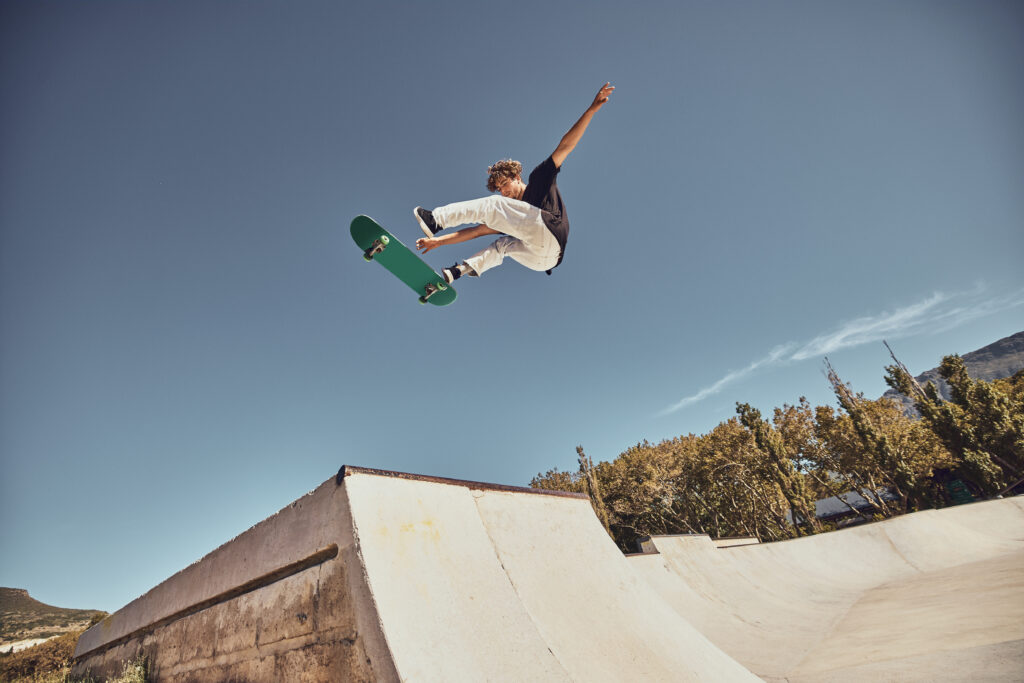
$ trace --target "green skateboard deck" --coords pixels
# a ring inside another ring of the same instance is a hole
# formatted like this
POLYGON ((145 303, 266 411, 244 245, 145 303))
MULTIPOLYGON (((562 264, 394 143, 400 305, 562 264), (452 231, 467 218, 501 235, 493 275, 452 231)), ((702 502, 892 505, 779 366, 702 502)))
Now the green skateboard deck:
POLYGON ((456 299, 456 291, 415 253, 368 216, 360 215, 352 221, 350 231, 354 241, 363 251, 364 260, 376 261, 417 293, 421 304, 429 303, 439 306, 448 305, 456 299))

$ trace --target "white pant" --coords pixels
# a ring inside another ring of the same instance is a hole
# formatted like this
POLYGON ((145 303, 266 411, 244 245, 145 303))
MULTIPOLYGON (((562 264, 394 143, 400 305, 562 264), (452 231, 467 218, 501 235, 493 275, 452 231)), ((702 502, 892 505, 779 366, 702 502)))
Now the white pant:
POLYGON ((451 204, 434 209, 432 213, 437 224, 443 228, 447 228, 469 223, 481 223, 504 234, 489 246, 465 261, 478 276, 489 269, 501 264, 506 255, 531 270, 545 271, 555 267, 561 251, 557 240, 543 222, 541 210, 526 202, 497 195, 484 198, 451 204))

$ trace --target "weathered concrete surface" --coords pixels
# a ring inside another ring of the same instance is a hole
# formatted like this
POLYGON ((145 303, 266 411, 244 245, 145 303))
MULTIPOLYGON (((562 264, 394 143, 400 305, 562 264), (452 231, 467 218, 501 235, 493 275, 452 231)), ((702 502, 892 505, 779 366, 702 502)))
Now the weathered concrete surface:
POLYGON ((345 681, 349 680, 466 681, 500 680, 517 681, 740 681, 757 679, 712 644, 638 578, 596 521, 586 498, 346 468, 339 476, 150 591, 83 635, 76 652, 75 673, 111 674, 119 670, 121 661, 145 652, 155 681, 345 681))
POLYGON ((77 645, 74 674, 112 675, 121 671, 122 662, 144 652, 150 660, 154 680, 175 682, 254 681, 398 680, 366 584, 346 490, 332 480, 188 567, 84 633, 77 645))
POLYGON ((627 558, 644 580, 713 642, 764 679, 794 682, 827 681, 899 680, 903 681, 1024 680, 1024 498, 1014 498, 908 515, 879 523, 787 542, 718 549, 706 536, 655 537, 645 547, 659 552, 627 558))

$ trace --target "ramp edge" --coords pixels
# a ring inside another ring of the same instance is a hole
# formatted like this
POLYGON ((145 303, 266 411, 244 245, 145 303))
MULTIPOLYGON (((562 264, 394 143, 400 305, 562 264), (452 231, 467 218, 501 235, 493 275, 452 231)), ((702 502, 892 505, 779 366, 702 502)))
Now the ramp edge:
POLYGON ((343 465, 339 470, 335 479, 336 485, 341 485, 345 478, 356 474, 395 478, 464 487, 472 490, 509 492, 583 499, 588 499, 587 494, 497 484, 424 475, 347 465, 343 465))

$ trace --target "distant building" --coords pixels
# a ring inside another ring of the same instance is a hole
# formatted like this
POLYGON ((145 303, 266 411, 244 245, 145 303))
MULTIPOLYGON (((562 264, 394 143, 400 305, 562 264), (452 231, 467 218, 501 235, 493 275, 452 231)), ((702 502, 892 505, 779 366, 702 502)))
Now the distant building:
MULTIPOLYGON (((818 520, 824 522, 836 523, 838 527, 852 526, 869 521, 874 509, 872 505, 861 492, 851 491, 838 496, 831 497, 816 501, 815 506, 815 514, 818 520)), ((886 502, 899 502, 899 497, 888 488, 881 488, 876 495, 886 502)), ((792 512, 788 511, 786 515, 789 522, 794 523, 792 512)))
MULTIPOLYGON (((836 523, 840 526, 848 526, 860 523, 863 519, 858 513, 870 516, 874 509, 872 505, 861 492, 851 491, 839 496, 835 496, 816 501, 815 506, 815 514, 820 521, 836 523), (852 506, 857 512, 852 511, 852 506)), ((884 488, 875 493, 885 502, 899 502, 899 498, 890 488, 884 488)))

